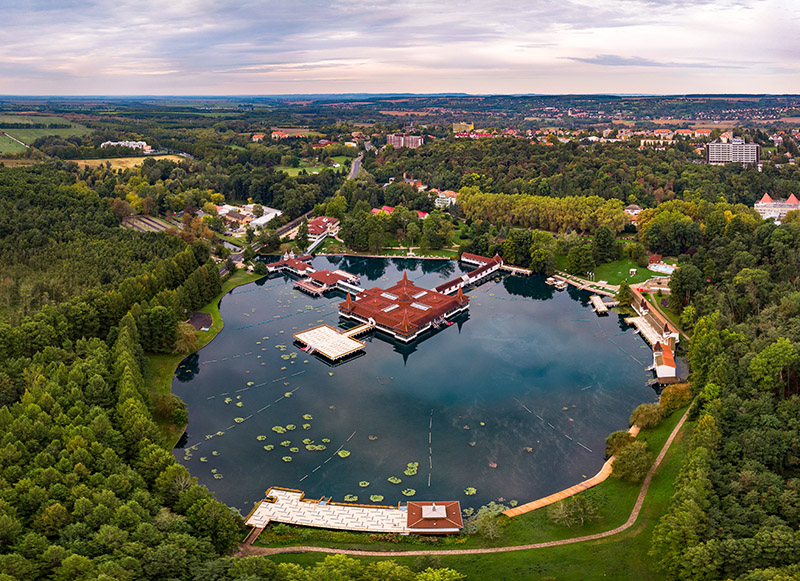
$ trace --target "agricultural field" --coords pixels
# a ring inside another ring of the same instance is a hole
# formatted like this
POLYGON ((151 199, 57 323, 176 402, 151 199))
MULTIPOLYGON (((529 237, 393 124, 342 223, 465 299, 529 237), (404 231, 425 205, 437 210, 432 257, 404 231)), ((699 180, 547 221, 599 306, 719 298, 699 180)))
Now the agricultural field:
POLYGON ((20 153, 26 151, 27 148, 12 139, 6 135, 3 134, 4 130, 0 130, 0 154, 15 154, 20 153))
POLYGON ((162 155, 158 156, 141 156, 114 158, 98 159, 70 160, 82 167, 96 168, 109 162, 112 169, 129 169, 142 164, 144 160, 149 158, 162 159, 168 159, 177 163, 186 159, 176 155, 162 155))
POLYGON ((165 221, 161 219, 150 216, 142 215, 132 216, 125 219, 123 226, 141 232, 159 232, 164 231, 173 226, 165 221))
POLYGON ((297 136, 306 137, 322 137, 323 134, 315 131, 309 130, 309 127, 273 127, 271 131, 281 131, 293 137, 297 136))
MULTIPOLYGON (((89 131, 85 126, 71 122, 65 118, 52 116, 0 114, 0 126, 4 123, 20 123, 33 124, 37 123, 54 124, 70 124, 70 127, 64 128, 56 128, 52 129, 46 128, 0 129, 0 131, 10 135, 29 145, 38 138, 46 136, 55 135, 62 137, 67 137, 75 135, 84 135, 89 131)), ((7 153, 5 150, 0 149, 0 152, 7 153)))
POLYGON ((0 158, 0 167, 21 167, 34 165, 41 162, 42 160, 35 159, 21 158, 0 158))

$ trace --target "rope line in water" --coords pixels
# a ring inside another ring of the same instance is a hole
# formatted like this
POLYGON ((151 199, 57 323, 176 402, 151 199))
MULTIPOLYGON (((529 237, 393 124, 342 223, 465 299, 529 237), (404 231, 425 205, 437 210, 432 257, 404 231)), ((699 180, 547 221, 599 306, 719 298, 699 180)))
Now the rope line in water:
MULTIPOLYGON (((548 422, 538 414, 534 412, 530 409, 517 398, 513 398, 524 410, 533 415, 553 429, 553 430, 558 431, 558 429, 552 423, 548 422)), ((592 450, 583 444, 567 434, 562 432, 562 435, 571 441, 572 441, 586 450, 592 453, 592 450)))

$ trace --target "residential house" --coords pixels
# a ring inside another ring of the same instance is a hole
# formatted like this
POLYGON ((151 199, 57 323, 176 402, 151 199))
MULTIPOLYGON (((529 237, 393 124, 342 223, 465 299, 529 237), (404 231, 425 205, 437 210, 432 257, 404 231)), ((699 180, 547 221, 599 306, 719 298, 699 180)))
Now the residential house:
POLYGON ((315 242, 320 238, 327 235, 335 236, 339 232, 340 226, 340 221, 336 218, 324 216, 321 216, 314 218, 308 222, 308 229, 309 233, 308 237, 310 242, 315 242))
POLYGON ((251 138, 253 142, 261 142, 265 139, 265 134, 261 133, 254 133, 251 138))

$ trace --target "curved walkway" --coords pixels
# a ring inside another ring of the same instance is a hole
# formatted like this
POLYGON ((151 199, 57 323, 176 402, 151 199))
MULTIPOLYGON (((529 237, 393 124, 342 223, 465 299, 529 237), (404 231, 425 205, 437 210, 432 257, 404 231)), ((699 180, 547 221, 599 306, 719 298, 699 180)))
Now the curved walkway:
POLYGON ((615 535, 632 527, 637 520, 653 477, 674 440, 688 417, 689 407, 673 430, 645 478, 641 489, 630 515, 625 523, 615 528, 605 532, 562 540, 493 548, 441 550, 381 551, 358 550, 308 546, 270 547, 258 547, 250 545, 240 545, 236 556, 271 555, 282 553, 315 552, 352 555, 357 556, 388 556, 457 555, 497 553, 544 548, 606 538, 615 535))

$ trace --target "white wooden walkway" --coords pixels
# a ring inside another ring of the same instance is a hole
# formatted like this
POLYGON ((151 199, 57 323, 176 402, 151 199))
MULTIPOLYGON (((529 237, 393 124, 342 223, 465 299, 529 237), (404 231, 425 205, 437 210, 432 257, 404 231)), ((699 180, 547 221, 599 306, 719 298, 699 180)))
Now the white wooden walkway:
POLYGON ((304 500, 302 492, 276 488, 271 488, 266 495, 273 498, 275 502, 262 500, 245 523, 249 526, 262 528, 272 521, 290 524, 331 529, 383 533, 394 533, 407 534, 407 511, 394 507, 378 507, 341 504, 326 504, 311 500, 304 500))

